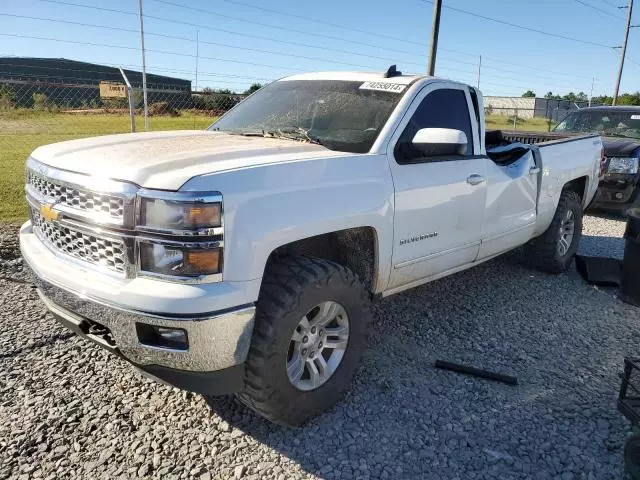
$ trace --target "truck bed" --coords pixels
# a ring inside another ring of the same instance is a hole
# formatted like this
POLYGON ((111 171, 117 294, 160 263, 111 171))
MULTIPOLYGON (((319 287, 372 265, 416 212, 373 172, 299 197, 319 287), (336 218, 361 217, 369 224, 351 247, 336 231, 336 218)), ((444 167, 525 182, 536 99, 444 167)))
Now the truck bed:
POLYGON ((536 132, 516 131, 494 130, 487 130, 486 135, 486 148, 509 145, 507 144, 517 143, 542 146, 563 142, 586 138, 594 136, 598 136, 598 134, 575 134, 555 132, 536 132))
POLYGON ((597 175, 601 157, 602 145, 599 134, 576 135, 552 132, 530 132, 493 130, 486 132, 486 147, 487 155, 499 167, 511 172, 513 165, 525 158, 529 158, 534 164, 531 173, 537 172, 538 192, 544 192, 544 195, 539 195, 538 202, 535 235, 542 234, 551 223, 562 190, 563 178, 583 179, 584 184, 579 187, 584 207, 590 203, 597 189, 597 175))

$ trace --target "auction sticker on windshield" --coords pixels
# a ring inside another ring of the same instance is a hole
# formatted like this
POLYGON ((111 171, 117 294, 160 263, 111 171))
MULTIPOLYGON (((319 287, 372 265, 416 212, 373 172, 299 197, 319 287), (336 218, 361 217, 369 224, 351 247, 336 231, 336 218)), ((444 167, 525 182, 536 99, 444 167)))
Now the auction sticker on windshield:
POLYGON ((634 120, 640 120, 640 115, 631 115, 631 119, 634 120))
POLYGON ((406 85, 400 84, 380 82, 376 82, 370 81, 362 84, 359 88, 365 90, 370 90, 383 91, 397 93, 401 93, 406 87, 406 85))

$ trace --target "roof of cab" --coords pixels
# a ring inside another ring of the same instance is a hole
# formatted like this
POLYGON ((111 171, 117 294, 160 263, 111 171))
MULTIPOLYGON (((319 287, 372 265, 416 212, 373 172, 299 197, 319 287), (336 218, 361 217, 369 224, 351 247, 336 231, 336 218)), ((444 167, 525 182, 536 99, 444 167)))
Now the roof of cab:
POLYGON ((436 78, 419 75, 396 75, 385 79, 384 72, 364 72, 342 71, 328 71, 326 72, 317 72, 303 73, 283 78, 278 81, 309 80, 323 80, 346 81, 360 81, 364 82, 371 81, 408 85, 419 79, 430 78, 436 78))

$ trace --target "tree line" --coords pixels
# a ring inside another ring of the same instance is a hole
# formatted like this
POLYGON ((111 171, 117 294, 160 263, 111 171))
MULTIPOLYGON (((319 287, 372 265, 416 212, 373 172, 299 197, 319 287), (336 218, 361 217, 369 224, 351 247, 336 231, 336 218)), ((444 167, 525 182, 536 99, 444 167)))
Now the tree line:
MULTIPOLYGON (((544 95, 543 99, 554 100, 563 100, 573 102, 587 102, 589 99, 588 95, 582 91, 578 93, 570 92, 564 95, 554 94, 551 90, 544 95)), ((640 92, 633 93, 624 93, 619 95, 617 105, 625 105, 640 106, 640 92)), ((597 105, 611 105, 613 100, 611 96, 601 95, 592 98, 592 104, 597 105)), ((533 98, 537 97, 536 93, 532 90, 528 90, 521 95, 525 98, 533 98)))

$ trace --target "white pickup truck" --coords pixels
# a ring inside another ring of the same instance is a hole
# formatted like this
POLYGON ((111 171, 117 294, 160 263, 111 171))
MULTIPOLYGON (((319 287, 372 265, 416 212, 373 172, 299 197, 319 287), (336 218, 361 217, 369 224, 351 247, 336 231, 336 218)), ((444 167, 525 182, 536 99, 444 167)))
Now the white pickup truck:
POLYGON ((483 100, 478 89, 434 77, 403 75, 391 68, 385 73, 330 72, 296 75, 271 83, 239 104, 204 131, 153 132, 87 138, 40 147, 27 159, 26 192, 31 217, 20 230, 20 244, 24 260, 32 268, 42 301, 64 325, 123 358, 152 377, 181 388, 209 395, 233 393, 265 417, 280 423, 298 425, 334 404, 349 385, 367 341, 370 299, 387 296, 473 266, 525 244, 532 263, 548 272, 563 272, 569 265, 580 241, 583 210, 597 191, 603 144, 598 136, 567 137, 557 134, 514 138, 496 131, 485 136, 483 100))

